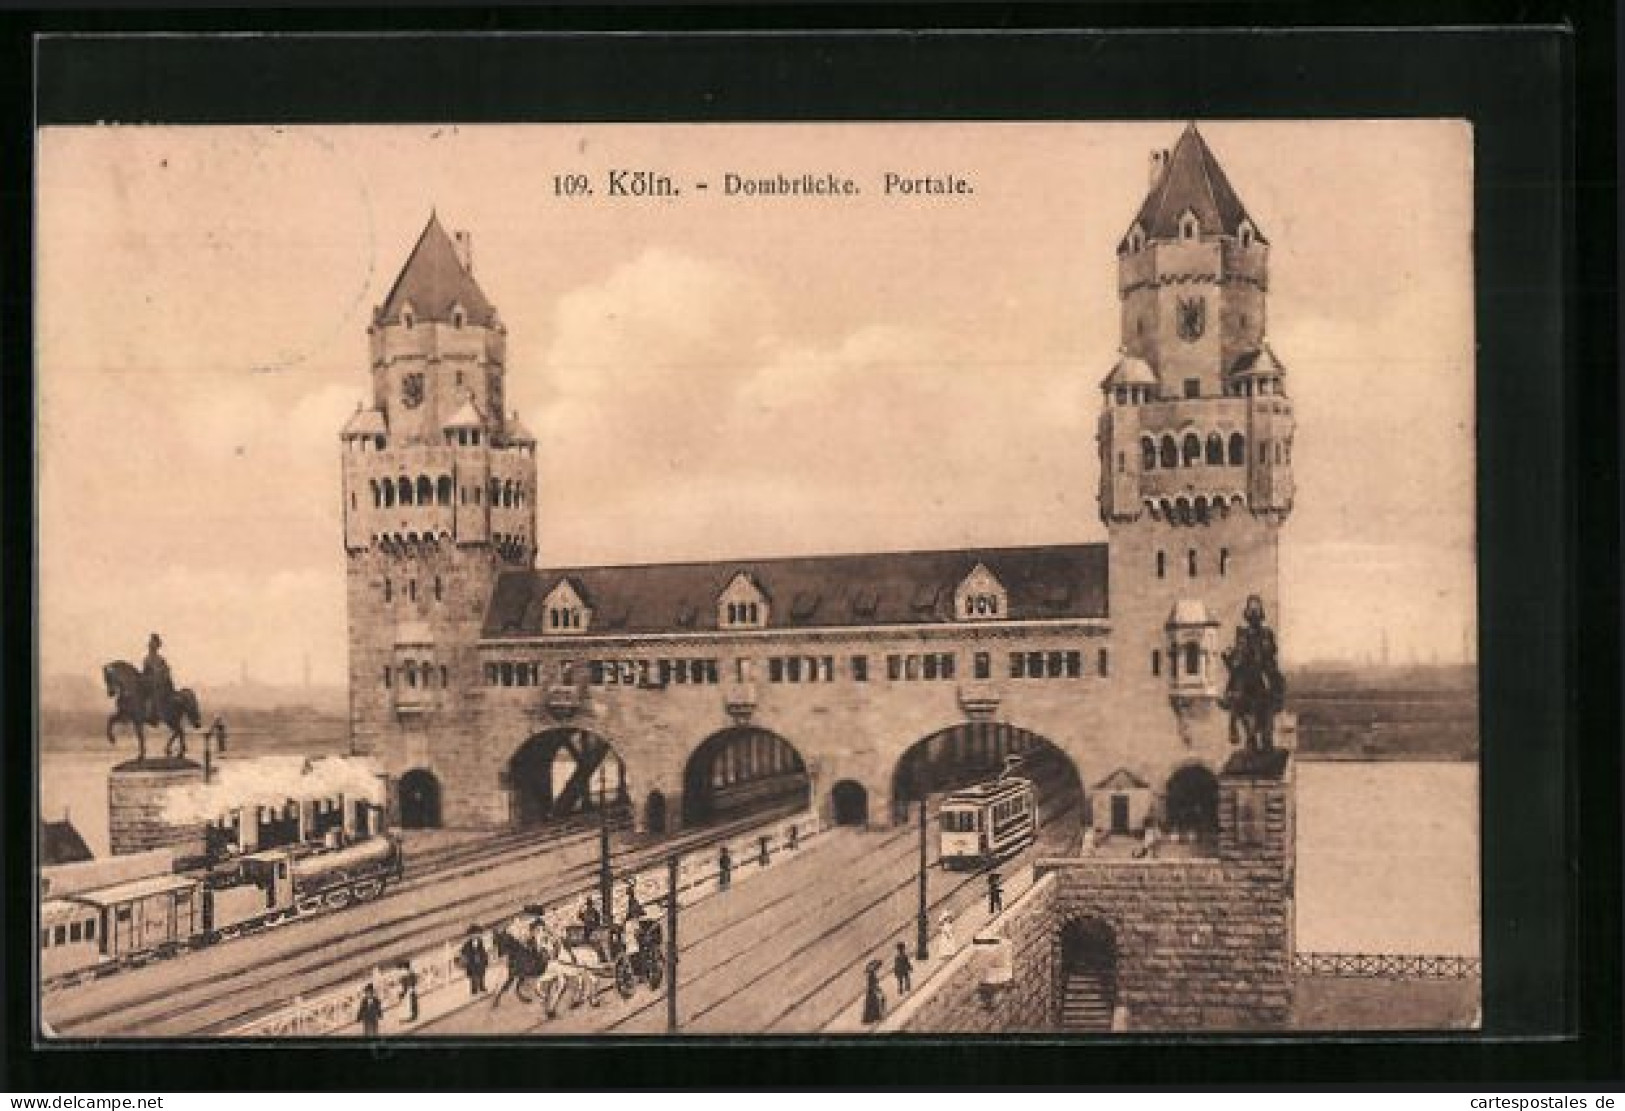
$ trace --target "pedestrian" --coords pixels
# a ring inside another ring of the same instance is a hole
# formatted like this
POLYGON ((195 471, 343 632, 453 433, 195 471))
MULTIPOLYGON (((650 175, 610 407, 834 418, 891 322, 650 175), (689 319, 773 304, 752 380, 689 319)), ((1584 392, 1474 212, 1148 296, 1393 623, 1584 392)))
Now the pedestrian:
POLYGON ((893 970, 900 996, 908 993, 911 989, 911 983, 912 963, 907 953, 905 943, 899 940, 896 944, 895 954, 893 960, 893 970))
POLYGON ((759 839, 759 849, 758 866, 764 868, 768 866, 770 862, 769 847, 770 836, 764 834, 759 839))
POLYGON ((999 914, 1003 911, 1002 886, 1002 878, 999 872, 995 871, 989 873, 987 877, 988 897, 988 912, 990 916, 999 914))
POLYGON ((862 1019, 865 1024, 876 1024, 884 1018, 886 1002, 879 976, 883 963, 880 959, 876 959, 869 962, 866 968, 866 986, 862 1019))
POLYGON ((718 885, 720 891, 726 891, 730 888, 732 863, 731 855, 727 846, 723 845, 719 850, 718 865, 718 885))
POLYGON ((627 907, 625 919, 630 922, 643 918, 646 912, 644 906, 638 898, 634 878, 628 876, 625 882, 625 888, 627 907))
POLYGON ((799 848, 799 827, 793 824, 789 827, 786 846, 788 850, 793 851, 799 848))
POLYGON ((409 961, 404 959, 401 963, 401 974, 399 980, 401 999, 408 1011, 401 1021, 408 1023, 416 1021, 418 1017, 418 978, 409 961))
POLYGON ((369 982, 363 987, 356 1019, 361 1023, 363 1035, 370 1038, 377 1037, 379 1033, 379 1025, 383 1009, 373 984, 369 982))
POLYGON ((1081 855, 1087 857, 1095 855, 1097 848, 1097 837, 1096 830, 1091 826, 1084 829, 1081 850, 1081 855))
POLYGON ((489 962, 489 955, 484 945, 480 927, 473 925, 468 928, 467 938, 459 951, 458 962, 468 978, 471 996, 486 993, 485 975, 489 962))
POLYGON ((939 923, 938 940, 938 950, 944 960, 951 957, 957 952, 957 940, 954 933, 954 923, 952 915, 947 912, 943 912, 939 923))

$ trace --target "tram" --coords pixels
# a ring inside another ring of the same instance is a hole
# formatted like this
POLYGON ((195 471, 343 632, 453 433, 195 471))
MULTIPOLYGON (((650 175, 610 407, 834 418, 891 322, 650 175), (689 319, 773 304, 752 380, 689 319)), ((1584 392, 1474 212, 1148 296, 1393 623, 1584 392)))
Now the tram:
POLYGON ((1037 820, 1034 786, 1030 780, 1013 776, 1002 776, 994 780, 952 792, 944 799, 939 812, 940 836, 939 852, 943 867, 953 869, 969 869, 989 866, 1031 845, 1036 838, 1037 820))

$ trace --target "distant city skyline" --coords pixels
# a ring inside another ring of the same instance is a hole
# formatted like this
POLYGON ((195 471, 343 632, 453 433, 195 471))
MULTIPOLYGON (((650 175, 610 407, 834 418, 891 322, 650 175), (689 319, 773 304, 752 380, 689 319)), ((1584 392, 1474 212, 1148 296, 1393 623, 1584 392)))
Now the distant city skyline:
MULTIPOLYGON (((38 242, 40 638, 42 673, 95 675, 108 658, 140 659, 148 632, 161 631, 178 677, 189 683, 343 684, 345 645, 337 431, 369 393, 365 327, 431 211, 473 236, 475 274, 510 330, 509 401, 540 439, 539 563, 548 566, 1104 540, 1095 506, 1097 385, 1117 350, 1116 245, 1145 190, 1147 151, 1172 144, 1183 123, 1156 124, 48 129, 40 133, 38 242), (657 166, 682 181, 740 172, 835 170, 866 184, 860 200, 706 198, 582 205, 554 195, 555 174, 657 166), (881 172, 903 165, 955 172, 975 183, 973 198, 904 201, 879 197, 881 172), (843 243, 883 244, 850 266, 843 243)), ((1204 133, 1272 245, 1269 343, 1285 364, 1298 415, 1298 503, 1282 542, 1282 643, 1289 663, 1369 659, 1388 636, 1390 659, 1457 660, 1475 640, 1470 128, 1458 121, 1202 124, 1204 133)))

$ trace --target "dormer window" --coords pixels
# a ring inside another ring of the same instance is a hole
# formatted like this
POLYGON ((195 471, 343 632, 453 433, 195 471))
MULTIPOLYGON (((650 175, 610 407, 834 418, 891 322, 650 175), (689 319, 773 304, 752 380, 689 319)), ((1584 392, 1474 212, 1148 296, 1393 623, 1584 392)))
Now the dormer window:
POLYGON ((464 327, 466 320, 466 313, 462 306, 459 304, 453 307, 451 315, 454 328, 460 330, 464 327))
POLYGON ((736 574, 718 598, 718 626, 722 628, 763 628, 769 623, 769 600, 753 578, 744 571, 736 574))
POLYGON ((993 620, 1008 618, 1008 597, 1006 589, 985 565, 978 563, 959 585, 955 593, 955 609, 956 619, 964 621, 993 620))
POLYGON ((1240 225, 1238 231, 1241 246, 1245 248, 1250 247, 1253 243, 1255 236, 1255 231, 1250 222, 1244 220, 1240 225))
POLYGON ((581 593, 570 579, 563 579, 547 594, 542 603, 543 619, 543 633, 547 635, 566 635, 582 632, 591 625, 592 611, 586 603, 581 593))
POLYGON ((416 316, 415 308, 409 301, 401 308, 401 319, 404 326, 408 329, 414 328, 416 316))
POLYGON ((1180 218, 1179 227, 1181 240, 1194 240, 1199 230, 1199 223, 1194 212, 1187 210, 1180 218))
POLYGON ((1131 252, 1138 252, 1144 246, 1145 238, 1143 231, 1137 223, 1131 230, 1128 239, 1129 248, 1131 252))

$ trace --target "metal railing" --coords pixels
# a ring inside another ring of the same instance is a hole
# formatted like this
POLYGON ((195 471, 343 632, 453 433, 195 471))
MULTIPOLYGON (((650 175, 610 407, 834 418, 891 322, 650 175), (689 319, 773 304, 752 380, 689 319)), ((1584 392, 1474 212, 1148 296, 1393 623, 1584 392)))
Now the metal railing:
POLYGON ((1467 979, 1482 977, 1482 959, 1478 957, 1436 955, 1299 952, 1293 956, 1293 972, 1301 975, 1335 977, 1382 979, 1467 979))

